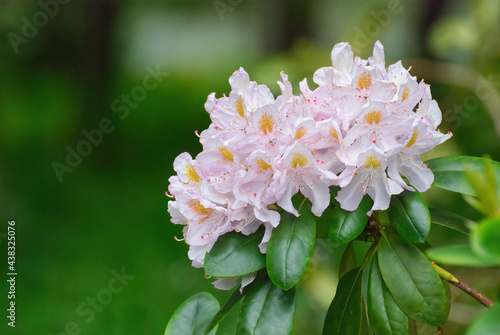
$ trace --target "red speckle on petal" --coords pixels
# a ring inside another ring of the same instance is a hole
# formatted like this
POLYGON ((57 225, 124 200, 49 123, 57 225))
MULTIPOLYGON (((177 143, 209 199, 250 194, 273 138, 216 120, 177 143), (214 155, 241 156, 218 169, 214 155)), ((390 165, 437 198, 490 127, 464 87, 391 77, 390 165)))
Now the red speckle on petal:
POLYGON ((253 196, 256 197, 257 195, 257 193, 254 193, 253 196))
POLYGON ((319 158, 316 162, 320 162, 319 158))
POLYGON ((422 116, 421 119, 422 120, 425 118, 422 116))
POLYGON ((376 140, 373 140, 373 143, 376 143, 376 140))
POLYGON ((307 99, 308 102, 310 102, 310 99, 307 99))
POLYGON ((324 164, 326 162, 322 161, 321 164, 324 164))
POLYGON ((317 183, 314 183, 314 186, 317 186, 317 183))
POLYGON ((204 239, 204 236, 201 236, 201 239, 204 239))
POLYGON ((210 179, 207 179, 207 182, 210 182, 210 179))
POLYGON ((215 125, 215 129, 218 129, 220 127, 216 126, 215 125))

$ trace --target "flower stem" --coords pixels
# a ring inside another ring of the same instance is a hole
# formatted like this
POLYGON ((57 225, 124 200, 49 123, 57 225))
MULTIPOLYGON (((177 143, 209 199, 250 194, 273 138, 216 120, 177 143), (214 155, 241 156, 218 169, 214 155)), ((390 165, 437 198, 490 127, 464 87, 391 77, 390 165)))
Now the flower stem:
POLYGON ((457 287, 466 293, 486 307, 490 309, 493 305, 493 302, 488 298, 465 282, 456 277, 449 272, 435 264, 434 262, 431 262, 436 271, 442 279, 446 280, 453 285, 457 287))
POLYGON ((360 268, 363 269, 365 267, 369 260, 371 255, 376 248, 378 244, 378 241, 374 241, 368 250, 364 258, 362 263, 361 264, 360 268))

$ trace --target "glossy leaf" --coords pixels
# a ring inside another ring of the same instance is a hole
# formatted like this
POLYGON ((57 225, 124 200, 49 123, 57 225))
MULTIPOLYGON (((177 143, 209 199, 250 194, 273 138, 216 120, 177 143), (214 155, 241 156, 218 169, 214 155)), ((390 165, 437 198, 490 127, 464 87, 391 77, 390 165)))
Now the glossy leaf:
POLYGON ((265 267, 265 255, 261 253, 258 246, 263 238, 264 231, 262 227, 256 233, 246 236, 240 233, 232 232, 221 236, 214 245, 210 252, 205 257, 205 261, 204 265, 206 275, 220 277, 234 277, 249 274, 257 271, 265 267))
POLYGON ((286 335, 291 334, 293 326, 293 318, 295 310, 295 289, 285 291, 276 286, 270 281, 265 281, 256 286, 252 291, 247 294, 243 301, 237 328, 237 335, 286 335))
POLYGON ((355 254, 353 241, 351 241, 347 246, 344 252, 340 262, 339 269, 339 277, 341 278, 348 272, 352 269, 356 267, 357 267, 356 255, 355 254))
POLYGON ((472 324, 466 331, 465 335, 498 335, 500 331, 500 305, 497 304, 488 310, 483 312, 472 324))
POLYGON ((207 334, 219 324, 227 315, 231 310, 248 292, 252 291, 255 286, 262 282, 262 276, 266 272, 260 271, 256 278, 255 278, 253 282, 244 287, 241 293, 239 287, 237 288, 226 302, 219 310, 211 321, 211 322, 206 331, 205 334, 207 334))
POLYGON ((483 162, 487 161, 492 165, 495 172, 497 184, 497 189, 500 188, 500 163, 482 158, 465 156, 448 156, 432 159, 426 162, 434 174, 434 181, 433 186, 460 193, 475 196, 476 192, 473 186, 468 179, 465 171, 470 171, 474 173, 484 173, 485 166, 483 162))
POLYGON ((431 217, 431 223, 437 224, 462 233, 469 235, 469 227, 474 226, 475 222, 459 215, 455 213, 440 209, 435 209, 431 208, 429 209, 431 217))
POLYGON ((391 201, 388 214, 391 224, 395 227, 399 234, 409 242, 420 243, 425 242, 430 230, 430 214, 425 201, 422 196, 418 191, 404 191, 403 193, 391 197, 391 201))
POLYGON ((500 264, 500 218, 488 218, 481 221, 476 228, 472 231, 471 238, 471 247, 473 252, 485 259, 500 264))
POLYGON ((371 197, 365 196, 356 210, 352 212, 344 210, 339 206, 336 206, 333 211, 332 220, 329 231, 330 237, 333 242, 339 244, 344 244, 349 242, 356 238, 364 229, 368 221, 368 217, 366 214, 372 206, 371 197))
POLYGON ((335 296, 329 308, 327 313, 322 335, 339 334, 344 334, 355 335, 360 333, 362 318, 362 270, 358 267, 350 271, 340 279, 335 296))
POLYGON ((408 317, 401 310, 388 289, 381 276, 377 257, 374 257, 371 265, 368 286, 368 293, 367 304, 368 314, 371 326, 376 335, 408 335, 408 317))
POLYGON ((446 307, 447 301, 447 297, 443 284, 441 280, 428 259, 415 246, 403 239, 393 234, 383 234, 378 247, 378 258, 380 271, 385 282, 388 288, 401 310, 410 317, 422 323, 438 326, 444 323, 448 316, 448 311, 446 307))
POLYGON ((426 250, 426 254, 428 258, 438 263, 439 263, 457 266, 476 267, 489 267, 497 265, 500 265, 500 262, 496 262, 492 260, 483 258, 472 251, 469 245, 453 245, 449 246, 438 247, 426 250))
MULTIPOLYGON (((203 335, 210 322, 219 309, 219 303, 215 297, 206 292, 201 292, 184 301, 175 311, 168 323, 164 335, 203 335)), ((215 335, 217 328, 216 326, 215 329, 209 335, 215 335)))
POLYGON ((273 283, 286 291, 296 285, 304 274, 309 263, 314 247, 316 231, 316 223, 314 215, 310 211, 310 206, 304 206, 299 217, 286 213, 281 216, 281 221, 277 228, 273 229, 271 237, 268 243, 266 261, 268 274, 273 283))

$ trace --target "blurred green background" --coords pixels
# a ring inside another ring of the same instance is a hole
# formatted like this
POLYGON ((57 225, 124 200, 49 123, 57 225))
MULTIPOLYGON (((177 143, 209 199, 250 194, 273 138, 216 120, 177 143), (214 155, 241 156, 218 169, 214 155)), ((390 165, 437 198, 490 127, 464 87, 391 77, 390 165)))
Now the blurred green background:
MULTIPOLYGON (((358 55, 368 58, 377 39, 385 45, 387 65, 401 59, 406 67, 413 65, 412 74, 429 83, 444 115, 440 131, 452 131, 455 137, 426 156, 431 157, 460 154, 478 156, 486 154, 500 161, 500 4, 497 0, 373 1, 197 0, 193 1, 123 0, 53 1, 1 0, 0 5, 0 249, 0 334, 162 334, 170 315, 183 300, 202 290, 212 292, 222 303, 231 293, 214 289, 201 270, 190 267, 185 243, 174 241, 173 236, 181 234, 181 227, 170 224, 165 194, 174 158, 185 150, 194 156, 202 149, 193 131, 206 129, 211 121, 203 106, 209 92, 229 93, 228 77, 242 65, 253 80, 268 85, 276 96, 280 70, 288 73, 297 95, 299 81, 307 77, 312 88, 312 74, 318 67, 331 65, 330 53, 334 43, 349 41, 358 55), (16 328, 7 327, 6 244, 7 221, 16 220, 17 275, 16 292, 16 328), (76 150, 86 138, 83 132, 98 128, 103 119, 109 119, 112 127, 81 161, 58 177, 53 164, 66 164, 67 150, 76 150), (153 90, 141 89, 149 68, 168 73, 153 90), (114 271, 125 271, 130 280, 119 293, 108 293, 114 271), (132 95, 139 98, 128 103, 120 100, 132 95), (91 307, 92 299, 97 299, 97 307, 91 307), (81 313, 92 309, 95 315, 81 313)), ((294 334, 319 334, 326 311, 335 291, 340 251, 321 241, 305 278, 300 285, 294 334)), ((462 334, 467 324, 484 308, 452 287, 453 304, 449 322, 445 325, 445 334, 462 334)), ((481 217, 459 195, 433 189, 425 194, 430 207, 442 207, 476 220, 481 217)), ((497 299, 499 270, 450 269, 494 299, 497 299)), ((432 245, 466 242, 468 238, 434 227, 429 240, 432 245)), ((234 334, 236 310, 220 325, 218 335, 234 334)))

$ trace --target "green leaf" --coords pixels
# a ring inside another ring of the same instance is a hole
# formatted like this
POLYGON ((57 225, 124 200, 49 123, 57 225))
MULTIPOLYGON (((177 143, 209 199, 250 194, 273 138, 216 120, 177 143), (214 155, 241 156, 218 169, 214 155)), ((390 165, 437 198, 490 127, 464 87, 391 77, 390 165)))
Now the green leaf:
MULTIPOLYGON (((187 299, 177 308, 166 326, 165 335, 203 335, 209 324, 219 308, 219 303, 215 297, 206 292, 201 292, 187 299)), ((215 328, 209 335, 215 335, 217 328, 216 326, 215 328)))
POLYGON ((438 326, 444 323, 448 316, 448 311, 446 307, 446 293, 442 282, 438 275, 429 261, 420 250, 405 240, 395 235, 383 233, 378 248, 378 258, 380 271, 385 282, 389 290, 402 311, 410 317, 422 323, 438 326))
POLYGON ((396 196, 392 196, 390 206, 388 210, 388 214, 391 224, 395 227, 399 234, 409 242, 422 243, 426 240, 430 230, 430 224, 431 218, 425 201, 420 193, 415 190, 414 192, 406 191, 396 196))
POLYGON ((344 252, 340 262, 339 271, 339 277, 341 278, 348 272, 352 269, 356 267, 357 267, 357 263, 355 254, 353 241, 351 241, 347 246, 344 252))
POLYGON ((497 304, 490 309, 482 313, 472 324, 466 331, 465 335, 498 335, 500 328, 500 305, 497 304))
POLYGON ((240 292, 240 287, 237 288, 226 302, 219 310, 212 320, 205 333, 206 335, 219 324, 227 315, 231 310, 248 292, 252 291, 255 286, 262 282, 262 275, 266 272, 260 271, 254 281, 243 288, 242 292, 240 292))
POLYGON ((312 254, 315 241, 316 229, 316 223, 315 218, 310 211, 310 206, 304 205, 299 218, 289 213, 282 214, 280 223, 277 228, 273 229, 272 234, 268 243, 266 260, 268 274, 273 283, 286 291, 296 285, 304 274, 309 263, 312 254))
POLYGON ((204 267, 206 275, 220 277, 236 277, 252 273, 264 268, 266 264, 265 255, 261 253, 258 247, 263 237, 264 231, 262 226, 257 232, 248 236, 236 232, 232 232, 221 236, 214 245, 210 252, 205 257, 204 267))
POLYGON ((370 324, 376 335, 408 335, 408 317, 401 310, 388 289, 381 276, 377 257, 374 257, 371 265, 368 290, 367 307, 370 324))
POLYGON ((256 286, 251 292, 247 294, 243 301, 238 322, 237 331, 236 335, 286 335, 291 334, 293 326, 293 320, 295 309, 295 289, 285 291, 276 286, 270 281, 265 281, 256 286))
POLYGON ((333 242, 339 244, 344 244, 349 242, 356 238, 364 229, 368 221, 368 217, 366 214, 372 206, 372 200, 367 196, 365 196, 356 210, 352 212, 343 210, 340 206, 336 206, 333 211, 332 220, 329 231, 330 237, 333 242))
POLYGON ((454 245, 448 246, 438 247, 426 250, 426 254, 428 258, 438 263, 439 263, 457 266, 476 267, 489 267, 497 265, 500 265, 500 262, 496 262, 489 259, 485 259, 474 253, 471 249, 469 245, 454 245))
POLYGON ((328 310, 325 321, 322 335, 339 334, 347 334, 351 335, 360 334, 362 318, 362 272, 360 266, 350 271, 340 279, 335 296, 328 310))
POLYGON ((465 171, 470 171, 474 173, 479 173, 484 174, 485 162, 486 161, 492 165, 495 172, 497 183, 497 189, 500 189, 500 163, 482 158, 465 156, 448 156, 432 159, 426 162, 434 174, 434 181, 433 186, 460 193, 475 196, 476 192, 473 186, 468 179, 465 171))
POLYGON ((474 226, 476 223, 473 221, 463 217, 457 214, 440 209, 435 209, 431 208, 429 209, 431 216, 431 222, 457 231, 467 235, 469 235, 469 227, 474 226))
POLYGON ((487 260, 500 264, 500 218, 487 218, 481 221, 476 228, 472 231, 471 238, 471 247, 474 253, 487 260))

